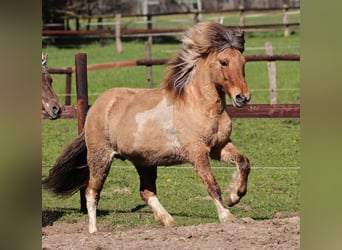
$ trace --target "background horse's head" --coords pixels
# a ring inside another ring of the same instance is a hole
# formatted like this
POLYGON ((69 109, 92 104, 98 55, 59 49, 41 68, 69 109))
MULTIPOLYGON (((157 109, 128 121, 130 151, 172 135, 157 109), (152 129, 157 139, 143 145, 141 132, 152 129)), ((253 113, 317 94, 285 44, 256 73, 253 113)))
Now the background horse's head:
POLYGON ((48 59, 47 55, 42 55, 42 114, 48 115, 50 119, 57 119, 61 112, 63 108, 62 104, 59 101, 57 96, 52 87, 52 81, 53 81, 47 69, 47 59, 48 59))
POLYGON ((242 107, 250 101, 251 97, 250 91, 245 80, 245 75, 244 71, 245 59, 242 54, 244 50, 244 33, 236 30, 231 30, 226 28, 222 25, 217 23, 198 23, 184 33, 182 40, 183 46, 176 58, 170 61, 170 68, 165 83, 165 87, 170 90, 172 89, 176 94, 181 95, 184 93, 186 87, 191 81, 194 75, 204 70, 209 72, 211 81, 216 87, 218 91, 226 93, 232 100, 233 105, 237 107, 242 107), (206 68, 195 67, 201 59, 207 61, 206 68))

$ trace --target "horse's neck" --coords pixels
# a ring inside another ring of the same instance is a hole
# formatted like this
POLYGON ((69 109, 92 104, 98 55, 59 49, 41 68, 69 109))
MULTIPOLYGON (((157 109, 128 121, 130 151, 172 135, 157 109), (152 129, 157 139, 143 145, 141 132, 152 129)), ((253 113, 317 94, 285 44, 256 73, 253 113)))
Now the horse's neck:
POLYGON ((189 86, 187 93, 188 98, 193 98, 197 100, 200 100, 201 103, 208 106, 217 106, 217 108, 226 106, 225 94, 223 90, 217 89, 216 85, 213 83, 211 81, 209 73, 207 70, 198 70, 194 76, 192 80, 192 82, 189 86))

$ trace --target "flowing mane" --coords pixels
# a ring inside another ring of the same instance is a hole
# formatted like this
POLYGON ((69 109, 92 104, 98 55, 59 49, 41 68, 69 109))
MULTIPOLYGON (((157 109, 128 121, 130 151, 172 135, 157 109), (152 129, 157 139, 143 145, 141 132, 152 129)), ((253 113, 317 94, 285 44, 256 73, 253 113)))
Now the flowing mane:
POLYGON ((183 34, 182 40, 183 46, 177 54, 175 58, 171 59, 168 64, 168 69, 164 80, 163 87, 170 92, 176 95, 181 96, 183 93, 191 78, 195 73, 196 69, 195 66, 199 59, 199 58, 204 57, 213 52, 218 52, 228 48, 233 48, 238 50, 242 53, 244 50, 244 33, 240 31, 227 29, 223 26, 217 23, 198 23, 183 34))

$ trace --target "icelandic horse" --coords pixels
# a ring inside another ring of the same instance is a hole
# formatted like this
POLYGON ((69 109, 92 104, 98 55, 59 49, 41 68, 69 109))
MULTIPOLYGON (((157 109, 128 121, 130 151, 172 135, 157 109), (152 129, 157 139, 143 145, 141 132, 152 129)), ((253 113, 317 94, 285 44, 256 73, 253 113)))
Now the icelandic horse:
POLYGON ((52 87, 52 83, 53 81, 48 71, 47 61, 48 59, 48 55, 43 55, 42 53, 42 117, 47 116, 48 116, 49 119, 54 120, 52 119, 57 119, 64 108, 62 104, 60 103, 58 98, 55 92, 52 87))
POLYGON ((83 132, 68 145, 58 158, 49 175, 43 182, 44 187, 58 195, 71 195, 84 187, 89 221, 89 233, 97 232, 96 219, 96 212, 102 188, 114 158, 126 159, 133 163, 140 177, 140 197, 151 207, 155 219, 166 227, 175 226, 175 221, 158 200, 156 186, 157 166, 166 166, 184 163, 191 163, 206 189, 217 209, 219 220, 223 222, 234 220, 234 216, 224 205, 221 195, 221 190, 213 174, 208 157, 237 166, 233 175, 227 200, 228 207, 237 204, 247 191, 247 183, 250 170, 250 163, 247 157, 240 153, 231 140, 232 122, 227 109, 225 96, 229 95, 235 107, 242 107, 250 101, 251 94, 244 77, 245 57, 241 54, 244 50, 244 32, 227 29, 219 23, 199 23, 187 30, 182 37, 182 47, 174 59, 170 60, 165 78, 161 87, 153 89, 113 88, 106 91, 96 100, 89 110, 83 132))

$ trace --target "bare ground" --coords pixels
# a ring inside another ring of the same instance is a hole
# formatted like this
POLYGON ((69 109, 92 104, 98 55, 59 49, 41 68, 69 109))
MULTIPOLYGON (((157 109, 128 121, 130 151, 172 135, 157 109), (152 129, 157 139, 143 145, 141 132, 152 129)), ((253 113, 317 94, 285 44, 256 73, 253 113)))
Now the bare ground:
POLYGON ((139 226, 128 229, 110 229, 103 226, 99 225, 99 232, 90 235, 87 230, 87 223, 69 223, 55 222, 51 225, 43 225, 42 230, 42 249, 46 250, 59 249, 79 249, 86 250, 90 249, 94 250, 115 249, 175 249, 179 250, 192 249, 246 249, 250 250, 255 249, 282 249, 287 250, 296 249, 300 249, 300 219, 299 214, 278 213, 274 219, 264 220, 255 220, 248 218, 241 219, 235 222, 225 224, 213 223, 188 226, 182 226, 171 228, 167 228, 152 226, 139 226))

